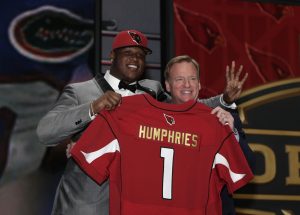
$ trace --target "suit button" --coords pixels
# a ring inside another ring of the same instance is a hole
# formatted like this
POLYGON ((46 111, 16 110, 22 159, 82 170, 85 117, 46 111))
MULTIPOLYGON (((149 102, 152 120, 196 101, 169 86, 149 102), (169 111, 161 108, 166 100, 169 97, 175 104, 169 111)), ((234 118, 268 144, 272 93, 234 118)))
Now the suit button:
POLYGON ((75 122, 76 126, 77 125, 81 123, 83 121, 81 119, 75 122))

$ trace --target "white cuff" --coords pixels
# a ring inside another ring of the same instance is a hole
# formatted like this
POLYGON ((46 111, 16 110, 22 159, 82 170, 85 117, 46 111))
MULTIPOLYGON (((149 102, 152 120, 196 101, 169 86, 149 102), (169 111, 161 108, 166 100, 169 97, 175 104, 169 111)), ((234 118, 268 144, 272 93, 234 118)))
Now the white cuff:
POLYGON ((238 108, 237 107, 237 105, 235 103, 229 104, 226 103, 223 98, 223 93, 220 97, 220 101, 221 105, 222 105, 227 108, 234 109, 238 108))
POLYGON ((233 131, 236 139, 239 143, 239 138, 240 140, 239 135, 239 134, 236 128, 233 129, 233 131))
POLYGON ((92 106, 91 108, 92 102, 89 107, 89 115, 91 120, 94 120, 97 115, 97 114, 92 113, 92 109, 91 111, 92 106))

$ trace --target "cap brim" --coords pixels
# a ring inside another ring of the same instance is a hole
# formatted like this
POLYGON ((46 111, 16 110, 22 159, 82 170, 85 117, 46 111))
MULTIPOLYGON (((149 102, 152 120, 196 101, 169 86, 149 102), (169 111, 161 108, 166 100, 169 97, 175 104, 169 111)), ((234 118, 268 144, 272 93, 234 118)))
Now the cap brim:
POLYGON ((148 48, 144 47, 142 47, 146 54, 147 55, 148 55, 152 54, 152 50, 148 48))
POLYGON ((128 45, 126 46, 118 47, 112 50, 116 50, 128 47, 138 47, 142 49, 146 54, 147 55, 148 55, 152 54, 152 50, 148 48, 143 46, 133 45, 128 45))

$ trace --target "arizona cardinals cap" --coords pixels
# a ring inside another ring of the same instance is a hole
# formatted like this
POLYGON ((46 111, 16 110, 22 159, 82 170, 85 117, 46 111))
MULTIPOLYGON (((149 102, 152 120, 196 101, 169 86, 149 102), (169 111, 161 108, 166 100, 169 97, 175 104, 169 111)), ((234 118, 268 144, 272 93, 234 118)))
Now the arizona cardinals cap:
POLYGON ((148 48, 148 40, 146 36, 142 33, 136 30, 125 30, 120 32, 119 32, 114 39, 112 46, 112 50, 118 49, 119 48, 135 46, 140 47, 144 50, 146 54, 151 54, 152 52, 152 50, 148 48))

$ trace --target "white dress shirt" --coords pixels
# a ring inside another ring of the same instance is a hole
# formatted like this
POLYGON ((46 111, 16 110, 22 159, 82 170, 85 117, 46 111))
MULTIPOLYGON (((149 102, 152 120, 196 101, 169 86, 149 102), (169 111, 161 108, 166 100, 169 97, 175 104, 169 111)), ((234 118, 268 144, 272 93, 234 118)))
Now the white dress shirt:
MULTIPOLYGON (((122 97, 129 96, 137 94, 141 94, 144 93, 144 92, 140 90, 136 90, 136 92, 134 93, 127 89, 119 89, 118 84, 119 86, 120 80, 112 75, 111 75, 109 70, 107 70, 104 76, 104 78, 113 89, 116 93, 118 93, 122 95, 122 97)), ((136 84, 136 82, 134 82, 130 84, 136 84)))

